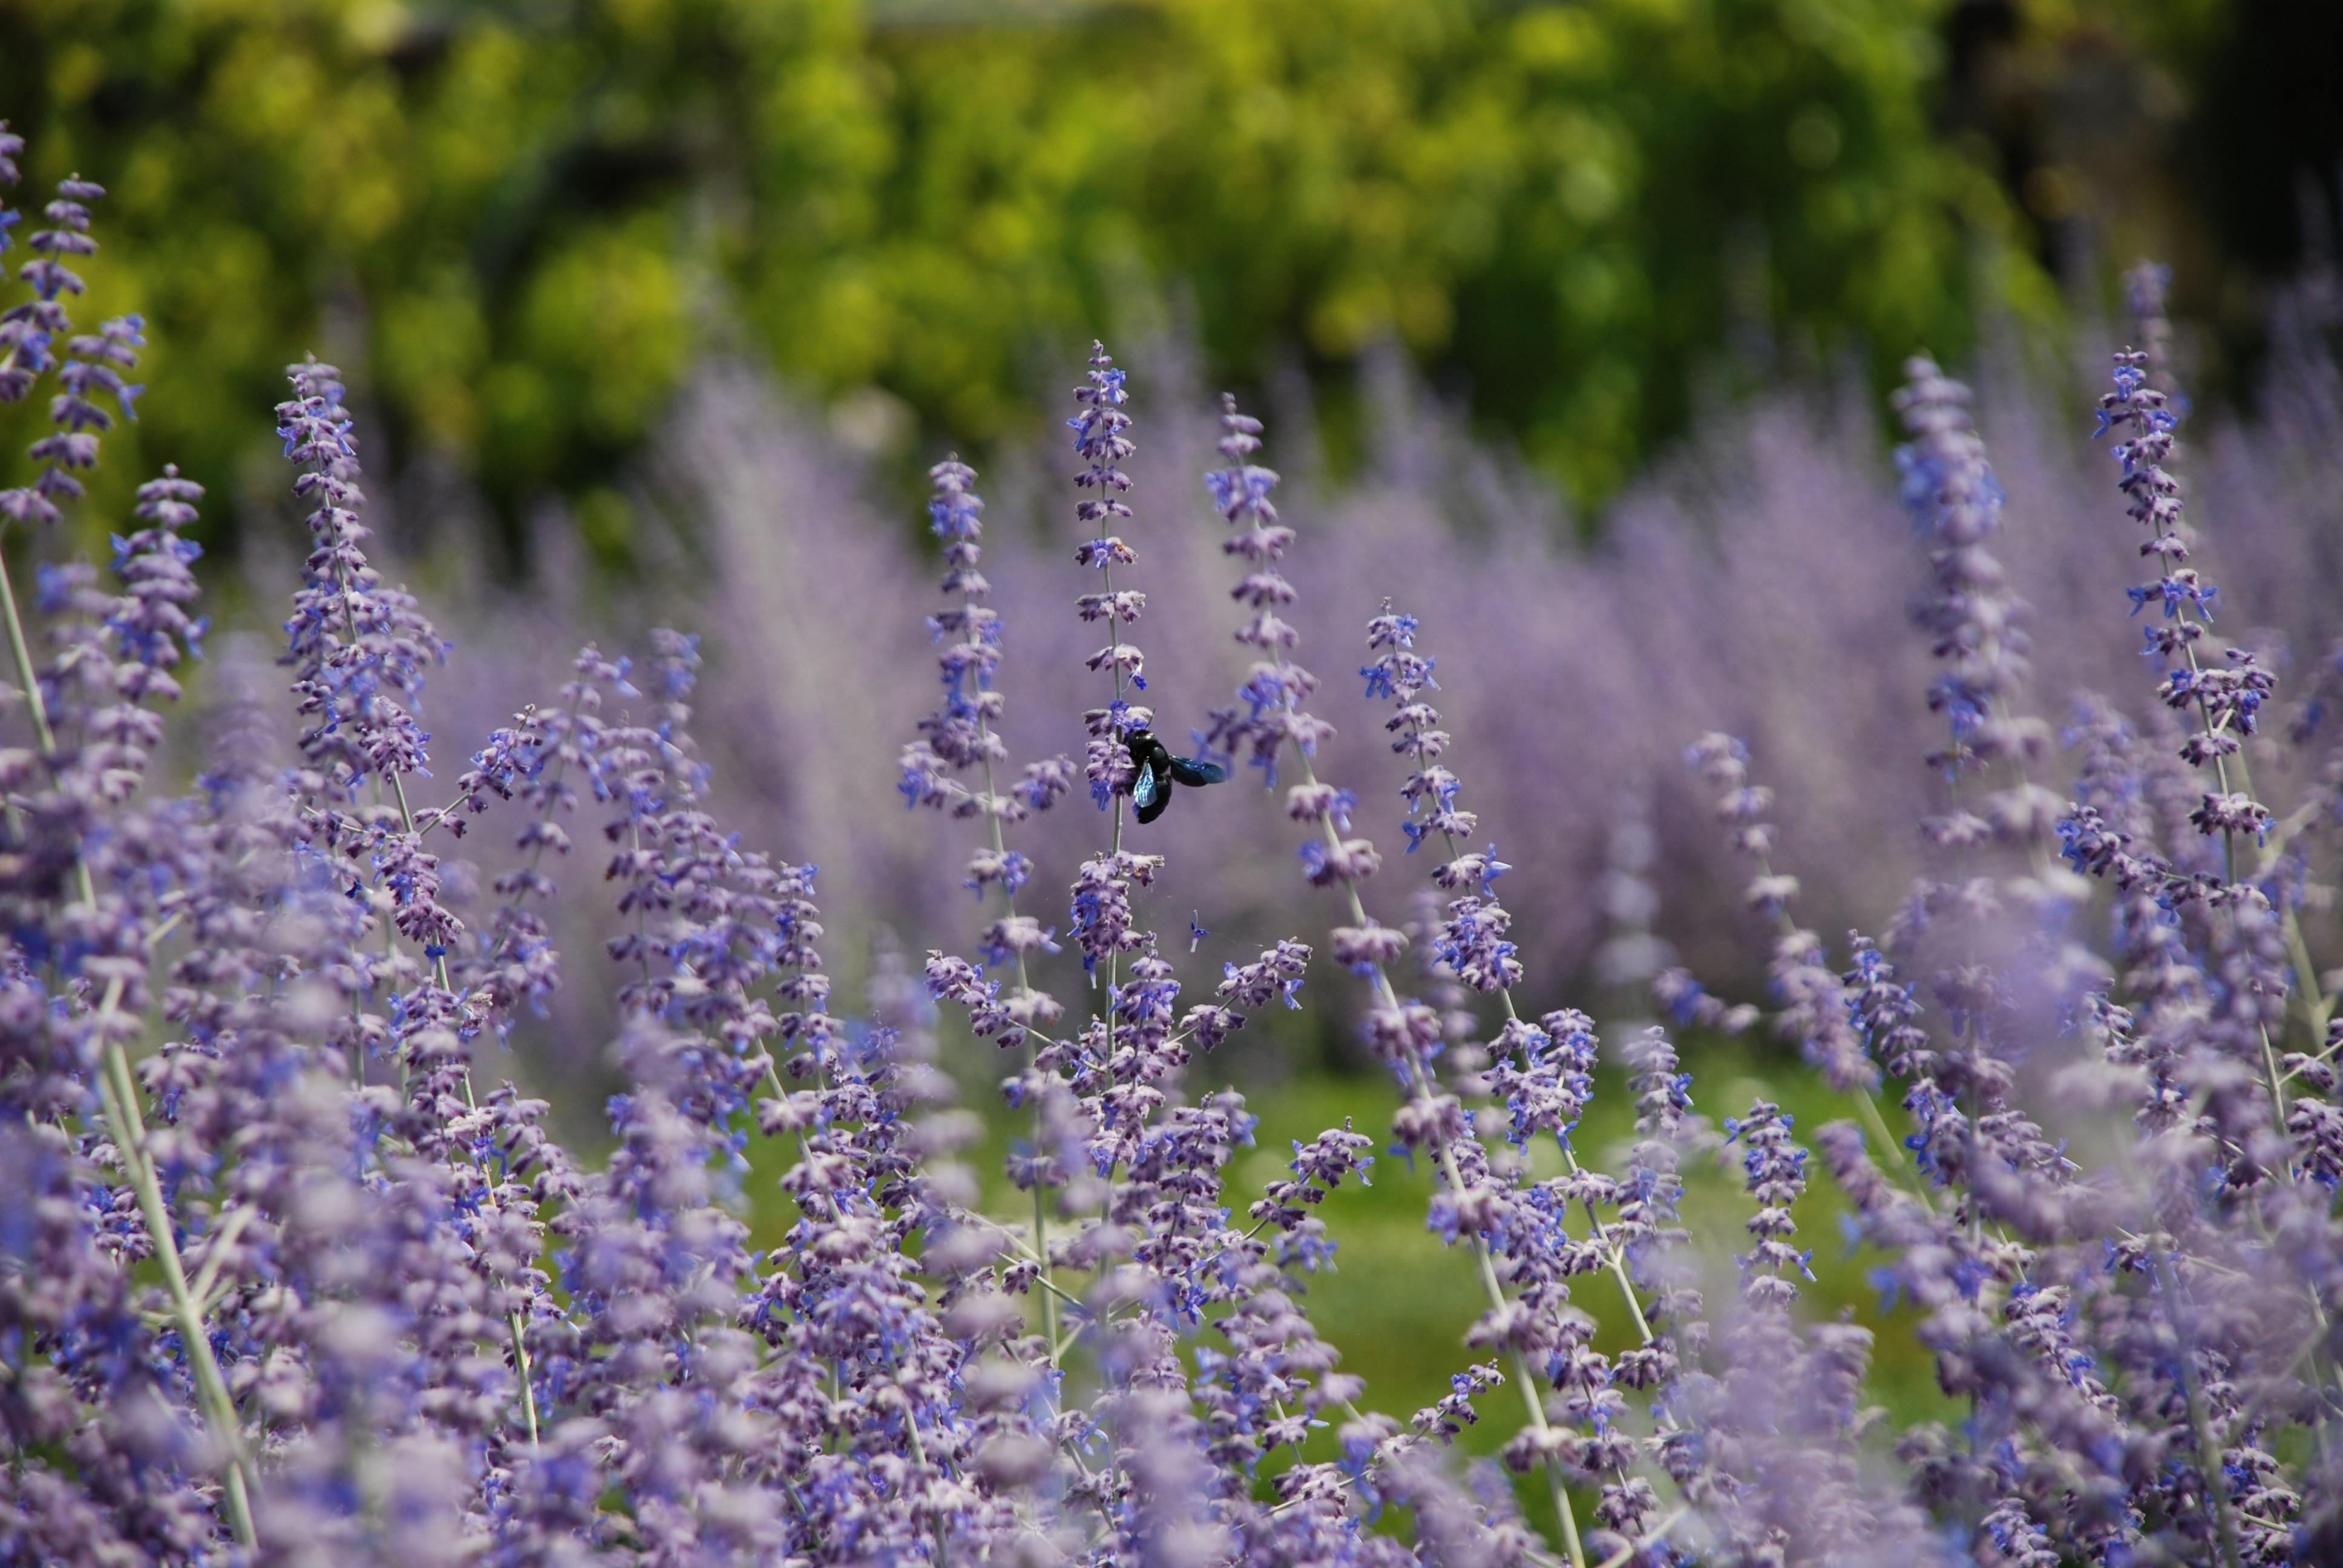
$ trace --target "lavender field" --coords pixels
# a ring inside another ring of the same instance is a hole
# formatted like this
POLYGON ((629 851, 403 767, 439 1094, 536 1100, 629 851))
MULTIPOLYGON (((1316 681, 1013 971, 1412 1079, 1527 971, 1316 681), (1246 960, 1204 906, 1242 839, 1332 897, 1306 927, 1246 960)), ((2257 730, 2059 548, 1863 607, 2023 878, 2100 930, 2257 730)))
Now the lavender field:
POLYGON ((0 1064, 0 1561, 35 1563, 1231 1564, 2284 1563, 2343 1558, 2343 1248, 2336 931, 2343 381, 2313 332, 2288 337, 2252 419, 2196 416, 2157 268, 2130 275, 2130 313, 2065 343, 1994 337, 1964 384, 1921 355, 1890 404, 1820 378, 1717 409, 1590 527, 1389 357, 1373 371, 1366 470, 1337 471, 1300 383, 1262 408, 1220 397, 1176 333, 1065 367, 1064 438, 976 470, 937 451, 922 537, 847 432, 746 363, 699 364, 631 498, 655 527, 628 580, 593 574, 548 518, 528 582, 498 588, 468 555, 462 487, 423 471, 368 491, 367 393, 314 357, 287 369, 280 510, 216 578, 186 535, 216 500, 168 468, 113 517, 85 483, 136 397, 142 322, 73 320, 106 193, 79 179, 30 198, 0 340, 0 397, 48 410, 31 485, 9 490, 0 1064))

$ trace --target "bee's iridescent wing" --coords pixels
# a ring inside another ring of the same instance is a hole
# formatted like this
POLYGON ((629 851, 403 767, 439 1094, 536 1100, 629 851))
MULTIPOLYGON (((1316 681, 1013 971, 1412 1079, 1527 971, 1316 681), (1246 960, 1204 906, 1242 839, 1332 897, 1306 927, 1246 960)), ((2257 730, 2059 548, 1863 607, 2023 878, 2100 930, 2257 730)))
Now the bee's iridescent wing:
POLYGON ((1200 787, 1225 780, 1229 775, 1224 766, 1200 759, 1185 759, 1174 757, 1169 759, 1169 770, 1172 777, 1182 785, 1200 787))

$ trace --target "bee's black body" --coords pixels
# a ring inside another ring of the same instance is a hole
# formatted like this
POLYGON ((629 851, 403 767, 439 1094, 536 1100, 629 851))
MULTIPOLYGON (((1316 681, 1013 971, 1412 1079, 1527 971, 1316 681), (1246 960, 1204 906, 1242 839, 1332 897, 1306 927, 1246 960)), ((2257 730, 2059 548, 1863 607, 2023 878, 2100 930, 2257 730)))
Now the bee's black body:
POLYGON ((1225 767, 1202 759, 1174 757, 1148 729, 1135 729, 1126 736, 1126 744, 1136 772, 1131 789, 1139 823, 1153 822, 1167 809, 1173 783, 1197 788, 1224 780, 1228 776, 1225 767))

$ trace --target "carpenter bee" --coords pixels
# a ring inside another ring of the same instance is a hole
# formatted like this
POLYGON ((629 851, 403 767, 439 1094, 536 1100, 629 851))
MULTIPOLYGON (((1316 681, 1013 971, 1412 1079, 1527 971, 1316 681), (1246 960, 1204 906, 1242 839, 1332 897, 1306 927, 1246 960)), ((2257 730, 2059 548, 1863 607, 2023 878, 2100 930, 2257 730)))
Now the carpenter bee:
POLYGON ((1136 772, 1131 792, 1139 823, 1153 822, 1167 809, 1173 783, 1197 788, 1225 780, 1229 774, 1224 767, 1204 759, 1174 757, 1151 731, 1142 729, 1130 731, 1124 739, 1136 772))

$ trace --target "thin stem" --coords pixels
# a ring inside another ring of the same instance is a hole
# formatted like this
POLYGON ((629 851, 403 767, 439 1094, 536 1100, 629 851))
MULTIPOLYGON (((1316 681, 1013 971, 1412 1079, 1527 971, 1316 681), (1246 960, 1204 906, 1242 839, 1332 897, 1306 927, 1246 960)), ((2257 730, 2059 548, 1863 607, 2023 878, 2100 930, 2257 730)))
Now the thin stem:
MULTIPOLYGON (((1104 1014, 1106 1058, 1110 1063, 1114 1056, 1115 1027, 1113 1000, 1119 970, 1119 951, 1111 950, 1107 956, 1107 990, 1108 1004, 1104 1014)), ((1114 794, 1111 854, 1120 857, 1124 828, 1124 795, 1120 791, 1114 794)), ((1124 699, 1123 669, 1119 660, 1110 659, 1115 705, 1119 709, 1124 699)), ((1102 561, 1101 567, 1102 590, 1112 606, 1111 564, 1102 561)), ((1117 638, 1111 609, 1107 628, 1111 648, 1117 638)), ((1114 734, 1110 719, 1110 733, 1114 734)))
POLYGON ((534 1448, 539 1442, 538 1414, 534 1396, 532 1370, 525 1341, 524 1321, 518 1310, 515 1310, 508 1315, 515 1356, 529 1444, 534 1448))
POLYGON ((206 1257, 190 1287, 190 1294, 198 1304, 198 1311, 209 1311, 211 1294, 228 1249, 256 1212, 249 1206, 240 1205, 227 1212, 206 1240, 206 1257))
MULTIPOLYGON (((2314 1049, 2324 1043, 2334 1000, 2322 986, 2307 947, 2297 910, 2289 903, 2280 910, 2289 953, 2303 995, 2314 1049)), ((2296 837, 2321 818, 2321 805, 2315 795, 2284 818, 2276 819, 2263 835, 2251 879, 2258 883, 2269 877, 2279 866, 2296 837)), ((2241 749, 2237 756, 2240 787, 2250 795, 2254 791, 2250 766, 2241 749)))
MULTIPOLYGON (((4 550, 0 550, 0 616, 5 618, 10 646, 44 760, 54 759, 58 749, 6 568, 4 550)), ((86 862, 77 852, 74 869, 76 889, 81 901, 96 913, 96 895, 86 862)), ((21 830, 21 814, 12 801, 8 808, 11 822, 21 830)))
POLYGON ((137 1092, 122 1045, 110 1037, 110 1025, 117 1016, 124 981, 112 980, 96 1020, 103 1040, 102 1076, 98 1085, 103 1111, 130 1180, 172 1303, 172 1314, 188 1356, 208 1429, 229 1459, 224 1483, 231 1526, 239 1543, 248 1551, 256 1545, 246 1471, 248 1464, 236 1409, 212 1346, 198 1300, 185 1271, 168 1206, 145 1148, 146 1134, 137 1092))
MULTIPOLYGON (((1045 1290, 1041 1298, 1044 1343, 1052 1346, 1051 1360, 1056 1364, 1057 1323, 1048 1237, 1045 1192, 1038 1180, 1031 1189, 1035 1256, 1045 1290)), ((980 700, 976 706, 980 755, 984 788, 984 813, 995 865, 1004 865, 1007 854, 991 753, 992 734, 980 700)), ((1021 947, 1011 953, 1021 997, 1030 997, 1031 989, 1025 954, 1021 947)), ((1043 1135, 1043 1103, 1036 1096, 1031 1113, 1031 1141, 1038 1154, 1043 1135)), ((1004 873, 1001 892, 1006 914, 1013 920, 1017 914, 1014 891, 1004 873)), ((1030 1076, 1037 1060, 1032 1029, 1027 1026, 1024 1037, 1025 1068, 1030 1076)), ((963 588, 963 625, 973 629, 976 595, 963 588)))
MULTIPOLYGON (((1863 1118, 1867 1131, 1889 1155, 1901 1173, 1905 1168, 1902 1146, 1887 1125, 1873 1091, 1868 1087, 1861 1089, 1855 1098, 1859 1115, 1863 1118)), ((1926 1186, 1922 1184, 1914 1187, 1914 1192, 1924 1207, 1933 1212, 1934 1206, 1926 1186)))
MULTIPOLYGON (((2321 984, 2297 912, 2290 901, 2279 909, 2283 936, 2302 998, 2311 1051, 2327 1055, 2326 1035, 2331 1015, 2331 1002, 2321 984)), ((2282 856, 2285 839, 2313 808, 2308 804, 2287 819, 2285 834, 2273 831, 2274 843, 2266 843, 2255 873, 2257 882, 2275 870, 2282 856)), ((2239 787, 2249 795, 2254 791, 2250 766, 2242 750, 2237 754, 2239 787)), ((2280 1081, 2273 1070, 2273 1092, 2280 1081)))
POLYGON ((53 756, 56 749, 55 738, 15 600, 4 551, 0 551, 0 615, 4 615, 11 649, 25 691, 28 710, 44 756, 53 756))
POLYGON ((2283 928, 2290 959, 2300 978, 2306 1019, 2309 1027, 2311 1049, 2322 1051, 2327 1050, 2326 1040, 2331 1018, 2331 1001, 2320 983, 2296 910, 2290 905, 2284 910, 2283 928))
MULTIPOLYGON (((976 679, 979 695, 972 705, 980 739, 978 749, 983 783, 981 801, 994 866, 1001 873, 1002 904, 1008 920, 1017 920, 1016 901, 1002 824, 1003 801, 993 766, 994 738, 985 709, 986 678, 980 660, 976 679)), ((1032 1256, 1041 1291, 1042 1339, 1051 1369, 1057 1370, 1063 1353, 1060 1342, 1057 1298, 1066 1296, 1054 1281, 1050 1244, 1045 1186, 1037 1177, 1030 1190, 1032 1216, 1032 1256)), ((1020 1001, 1027 1010, 1020 1026, 1026 1079, 1031 1080, 1039 1061, 1031 1009, 1034 995, 1025 953, 1021 945, 1011 949, 1020 1001)), ((986 624, 980 620, 977 588, 964 578, 961 588, 961 628, 972 640, 983 640, 986 624)), ((1045 1132, 1045 1097, 1034 1095, 1031 1116, 1031 1143, 1038 1155, 1045 1132)), ((938 1563, 944 1563, 949 1549, 941 1514, 934 1522, 938 1563)), ((1006 1236, 1007 1227, 994 1225, 1006 1236)))
MULTIPOLYGON (((2260 1024, 2257 1030, 2265 1067, 2267 1087, 2272 1102, 2275 1130, 2278 1136, 2290 1140, 2288 1130, 2288 1108, 2285 1087, 2286 1078, 2279 1070, 2274 1047, 2266 1024, 2260 1024)), ((2290 1182, 2298 1178, 2293 1151, 2289 1147, 2287 1158, 2287 1173, 2290 1182)))
MULTIPOLYGON (((1046 1288, 1041 1298, 1044 1342, 1053 1347, 1051 1361, 1056 1365, 1057 1322, 1052 1292, 1057 1292, 1049 1251, 1045 1191, 1037 1179, 1031 1190, 1033 1218, 1034 1254, 1040 1271, 1038 1277, 1046 1288)), ((1005 846, 998 811, 990 809, 986 811, 996 863, 1006 855, 1005 846)), ((1037 1154, 1044 1133, 1043 1105, 1037 1095, 1031 1113, 1032 1141, 1037 1154)), ((1031 992, 1024 952, 1020 949, 1012 953, 1021 992, 1031 992)), ((983 764, 988 808, 997 803, 990 758, 987 753, 983 764)), ((1032 1030, 1025 1030, 1024 1050, 1026 1071, 1030 1075, 1037 1060, 1032 1030)), ((1012 920, 1016 913, 1014 896, 1003 882, 1003 902, 1012 920)), ((980 732, 990 734, 980 716, 980 732)))

